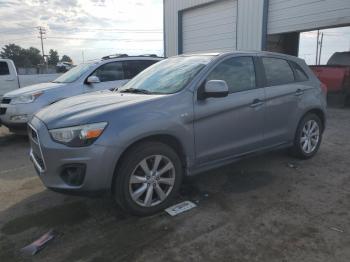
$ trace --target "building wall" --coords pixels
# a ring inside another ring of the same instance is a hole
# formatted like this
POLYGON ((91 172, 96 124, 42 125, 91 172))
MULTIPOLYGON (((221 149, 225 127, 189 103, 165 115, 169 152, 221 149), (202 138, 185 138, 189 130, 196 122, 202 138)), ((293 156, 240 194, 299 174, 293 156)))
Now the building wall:
POLYGON ((170 56, 177 55, 179 48, 178 44, 179 40, 179 33, 178 22, 179 11, 216 1, 238 1, 237 33, 236 48, 240 50, 261 50, 262 46, 263 18, 263 9, 265 0, 164 0, 164 28, 165 34, 164 39, 165 55, 170 56))
POLYGON ((263 31, 264 5, 266 0, 238 0, 238 8, 237 31, 237 50, 261 50, 263 47, 262 39, 263 35, 263 31))
POLYGON ((269 0, 268 25, 268 34, 274 34, 298 31, 309 31, 315 29, 320 29, 330 27, 346 25, 350 25, 350 0, 269 0))
POLYGON ((207 3, 213 2, 216 0, 164 0, 164 30, 165 34, 164 38, 165 56, 170 56, 177 55, 178 53, 178 12, 185 9, 195 6, 207 3))

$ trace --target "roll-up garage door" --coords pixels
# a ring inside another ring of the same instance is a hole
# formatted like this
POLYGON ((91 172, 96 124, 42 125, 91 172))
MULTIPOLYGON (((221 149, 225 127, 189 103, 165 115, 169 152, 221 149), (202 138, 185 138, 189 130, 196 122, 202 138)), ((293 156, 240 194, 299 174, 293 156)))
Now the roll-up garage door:
POLYGON ((236 49, 236 34, 237 12, 237 0, 224 0, 222 1, 217 1, 213 3, 197 7, 184 11, 182 15, 182 49, 183 53, 209 52, 222 51, 231 51, 236 49))

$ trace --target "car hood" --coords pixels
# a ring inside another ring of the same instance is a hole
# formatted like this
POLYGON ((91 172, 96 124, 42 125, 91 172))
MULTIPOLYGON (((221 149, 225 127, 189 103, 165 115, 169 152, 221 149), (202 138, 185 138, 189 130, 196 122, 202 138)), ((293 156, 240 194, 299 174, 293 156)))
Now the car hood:
POLYGON ((4 97, 14 97, 16 96, 29 94, 35 92, 44 91, 59 88, 64 86, 68 84, 62 83, 57 83, 49 82, 47 83, 42 83, 28 86, 17 89, 13 91, 9 92, 4 95, 4 97))
POLYGON ((137 104, 162 97, 162 95, 153 95, 131 94, 111 92, 100 92, 97 93, 82 95, 62 100, 45 108, 38 112, 35 116, 43 121, 49 129, 72 126, 86 124, 93 122, 108 121, 103 117, 107 117, 108 113, 124 108, 137 103, 137 104))

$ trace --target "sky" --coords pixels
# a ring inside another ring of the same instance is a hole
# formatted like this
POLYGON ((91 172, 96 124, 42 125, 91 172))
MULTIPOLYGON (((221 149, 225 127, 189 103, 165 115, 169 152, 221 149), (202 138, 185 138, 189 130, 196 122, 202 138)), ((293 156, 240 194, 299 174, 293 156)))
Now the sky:
MULTIPOLYGON (((342 27, 340 28, 336 28, 330 29, 320 30, 320 33, 324 33, 323 40, 323 45, 321 59, 321 64, 326 64, 331 55, 335 52, 350 51, 350 27, 342 27)), ((317 34, 317 31, 311 31, 300 34, 299 57, 304 58, 309 65, 314 65, 316 61, 317 34)))
POLYGON ((126 53, 131 55, 144 54, 154 54, 163 55, 163 11, 162 0, 42 0, 0 0, 0 47, 9 43, 14 43, 26 48, 32 46, 41 50, 40 40, 37 26, 43 26, 46 30, 44 42, 44 51, 47 55, 50 48, 58 50, 60 57, 64 54, 68 55, 78 64, 85 60, 97 59, 109 54, 126 53))
MULTIPOLYGON (((51 49, 58 50, 60 57, 64 54, 69 55, 77 65, 84 61, 101 58, 106 55, 120 53, 127 53, 131 55, 144 54, 154 54, 163 55, 163 0, 158 0, 0 0, 0 49, 4 44, 15 43, 26 48, 32 46, 41 49, 40 40, 38 36, 38 26, 44 27, 46 31, 44 42, 45 54, 51 49)), ((321 63, 324 64, 335 51, 350 51, 350 27, 322 30, 324 37, 321 63)), ((301 33, 299 56, 305 59, 308 64, 315 64, 316 42, 317 31, 301 33)))

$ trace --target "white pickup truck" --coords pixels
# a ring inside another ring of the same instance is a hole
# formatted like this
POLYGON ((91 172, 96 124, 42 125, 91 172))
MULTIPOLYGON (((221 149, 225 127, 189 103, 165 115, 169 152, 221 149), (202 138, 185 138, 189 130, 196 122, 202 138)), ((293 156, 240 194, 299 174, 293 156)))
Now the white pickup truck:
POLYGON ((12 60, 8 59, 0 59, 0 98, 6 93, 13 90, 17 89, 20 87, 19 80, 15 66, 12 60))

